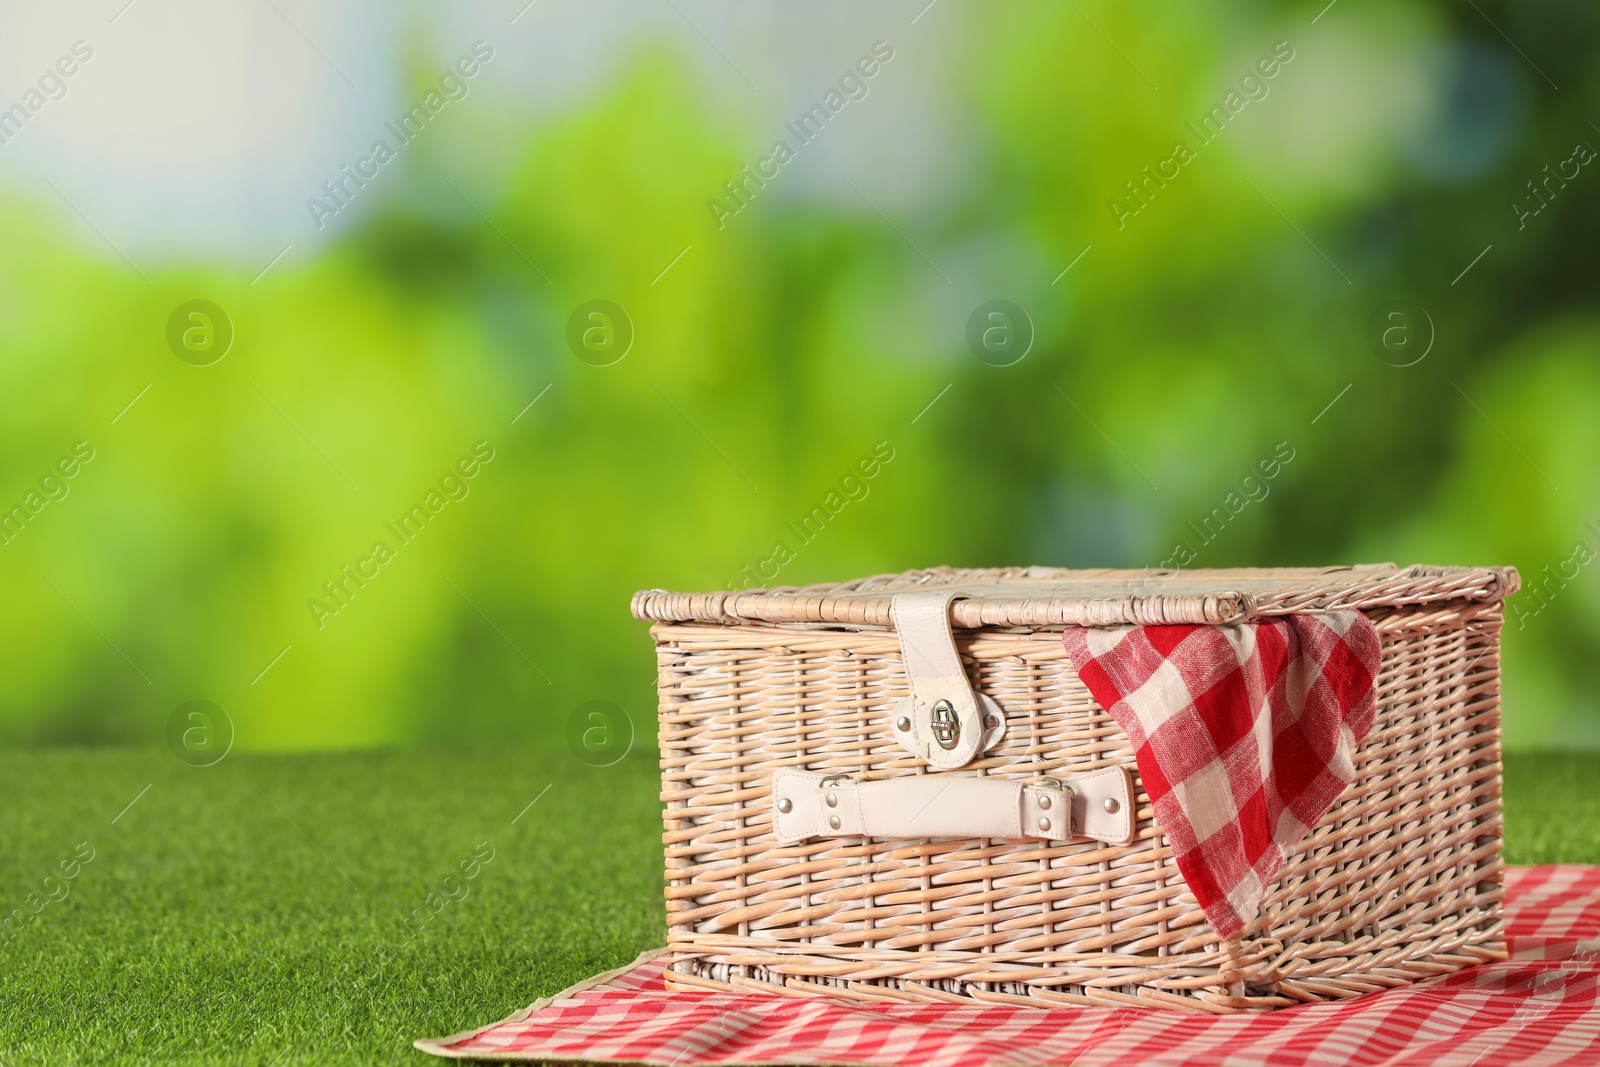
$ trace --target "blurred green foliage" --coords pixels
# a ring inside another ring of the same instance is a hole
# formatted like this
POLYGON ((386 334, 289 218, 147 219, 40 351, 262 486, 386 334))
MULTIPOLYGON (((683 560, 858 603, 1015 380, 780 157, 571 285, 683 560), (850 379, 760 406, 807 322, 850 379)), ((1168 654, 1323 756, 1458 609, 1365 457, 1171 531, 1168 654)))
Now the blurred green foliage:
MULTIPOLYGON (((758 561, 880 441, 896 458, 781 574, 786 585, 938 564, 1157 565, 1281 441, 1296 458, 1194 561, 1195 567, 1376 561, 1515 565, 1546 590, 1508 621, 1505 663, 1509 745, 1600 746, 1600 582, 1572 558, 1580 542, 1599 552, 1600 369, 1594 288, 1595 176, 1588 168, 1518 227, 1528 182, 1600 135, 1593 125, 1595 11, 1490 12, 1562 87, 1558 93, 1474 10, 1423 4, 1310 11, 1093 8, 1099 34, 1073 6, 950 7, 969 60, 948 63, 952 157, 938 196, 902 201, 861 171, 834 196, 800 195, 795 170, 819 166, 812 146, 721 230, 704 205, 782 130, 748 129, 667 46, 638 51, 615 82, 577 110, 523 121, 520 162, 504 186, 479 180, 470 154, 421 139, 366 197, 371 213, 316 260, 284 263, 262 278, 200 267, 133 272, 77 238, 70 216, 12 196, 0 257, 0 501, 18 502, 81 440, 95 455, 0 553, 9 609, 0 616, 0 736, 12 742, 150 742, 182 700, 209 698, 229 711, 245 749, 559 741, 572 708, 598 697, 624 706, 649 741, 654 657, 627 603, 637 588, 720 589, 758 561), (1120 226, 1110 204, 1282 40, 1295 55, 1230 125, 1120 226), (630 353, 609 368, 581 363, 562 340, 571 309, 599 297, 624 306, 637 333, 630 353), (994 368, 966 350, 967 314, 995 296, 1024 306, 1038 334, 1024 361, 994 368), (195 297, 220 303, 237 330, 231 352, 209 368, 180 363, 164 342, 168 314, 195 297), (1422 304, 1437 336, 1421 363, 1390 366, 1364 340, 1373 309, 1397 297, 1422 304), (494 456, 409 545, 386 531, 480 441, 494 456), (395 555, 321 628, 307 603, 381 539, 395 555)), ((907 32, 874 92, 921 58, 907 32)))

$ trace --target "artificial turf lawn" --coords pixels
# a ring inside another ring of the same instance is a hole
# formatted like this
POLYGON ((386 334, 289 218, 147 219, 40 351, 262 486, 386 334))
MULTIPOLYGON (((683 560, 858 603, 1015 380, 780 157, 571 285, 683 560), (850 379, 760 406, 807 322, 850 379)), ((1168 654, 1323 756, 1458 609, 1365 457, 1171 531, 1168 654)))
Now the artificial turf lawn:
MULTIPOLYGON (((609 768, 589 768, 564 751, 443 754, 421 752, 276 756, 234 754, 210 769, 187 768, 164 751, 35 751, 0 753, 0 913, 16 908, 84 840, 95 856, 0 952, 0 1065, 189 1063, 254 1065, 440 1063, 410 1048, 410 1041, 489 1022, 662 942, 657 766, 640 752, 609 768), (433 917, 414 936, 400 924, 415 908, 433 917), (465 862, 476 877, 444 884, 465 862), (454 896, 435 914, 426 898, 454 896), (373 974, 386 949, 395 954, 373 974)), ((1510 756, 1506 774, 1508 859, 1512 862, 1600 862, 1600 812, 1595 792, 1600 756, 1510 756)))

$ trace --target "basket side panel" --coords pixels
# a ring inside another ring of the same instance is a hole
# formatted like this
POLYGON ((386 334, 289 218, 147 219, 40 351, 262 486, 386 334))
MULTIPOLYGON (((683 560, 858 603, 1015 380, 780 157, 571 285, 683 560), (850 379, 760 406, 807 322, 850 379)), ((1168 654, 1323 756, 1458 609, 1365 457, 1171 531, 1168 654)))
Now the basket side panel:
POLYGON ((1371 615, 1384 640, 1378 714, 1372 731, 1357 750, 1356 779, 1283 868, 1256 924, 1262 947, 1278 949, 1258 973, 1261 984, 1278 982, 1320 995, 1353 995, 1387 983, 1380 975, 1389 965, 1432 954, 1443 970, 1503 957, 1499 639, 1503 616, 1498 602, 1452 610, 1403 610, 1371 615))
MULTIPOLYGON (((1183 968, 1186 981, 1217 971, 1216 942, 1176 869, 1141 791, 1136 791, 1136 840, 1126 847, 1081 840, 1058 844, 1013 841, 824 839, 783 846, 771 834, 771 774, 780 766, 873 779, 930 773, 893 740, 892 711, 907 692, 896 639, 889 634, 684 625, 658 626, 670 943, 697 963, 678 970, 760 982, 764 969, 781 962, 785 976, 842 987, 879 977, 903 987, 1002 989, 1024 969, 1081 998, 1086 984, 1132 993, 1151 964, 1183 968), (760 947, 783 954, 780 961, 762 961, 760 947)), ((1006 710, 1009 726, 1003 745, 962 772, 1022 779, 1134 765, 1127 738, 1079 682, 1055 634, 983 633, 957 635, 969 677, 1006 710)))

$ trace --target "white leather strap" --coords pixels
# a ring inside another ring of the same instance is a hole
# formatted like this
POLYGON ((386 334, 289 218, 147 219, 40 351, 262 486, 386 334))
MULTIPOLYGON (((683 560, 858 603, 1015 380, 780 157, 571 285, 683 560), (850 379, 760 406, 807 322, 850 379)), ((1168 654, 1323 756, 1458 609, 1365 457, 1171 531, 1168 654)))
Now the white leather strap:
POLYGON ((932 838, 1032 838, 1055 841, 1084 836, 1120 845, 1131 841, 1133 824, 1131 778, 1124 767, 1112 767, 1082 775, 1059 779, 1044 778, 1027 781, 958 775, 920 775, 866 782, 847 776, 831 776, 790 769, 776 770, 773 780, 774 832, 779 841, 794 842, 813 837, 932 838))
POLYGON ((894 595, 891 610, 911 694, 896 710, 896 737, 902 745, 938 769, 954 769, 967 765, 979 751, 985 739, 983 720, 986 713, 1001 722, 1000 710, 987 699, 982 706, 965 673, 953 640, 948 607, 957 594, 954 590, 894 595))

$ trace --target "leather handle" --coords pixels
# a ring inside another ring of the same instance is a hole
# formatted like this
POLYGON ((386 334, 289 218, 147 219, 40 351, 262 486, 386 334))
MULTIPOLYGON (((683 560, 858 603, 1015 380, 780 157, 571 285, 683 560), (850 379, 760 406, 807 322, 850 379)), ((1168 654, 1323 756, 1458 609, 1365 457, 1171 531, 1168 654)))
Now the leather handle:
POLYGON ((949 838, 1029 838, 1058 841, 1082 836, 1116 844, 1130 843, 1133 829, 1132 779, 1124 767, 1112 767, 1063 779, 1042 778, 1029 781, 952 775, 920 775, 864 782, 854 777, 781 769, 773 774, 774 834, 782 842, 796 842, 815 837, 864 837, 894 839, 949 838))
POLYGON ((964 767, 978 753, 985 739, 984 716, 999 720, 998 709, 990 700, 981 701, 968 679, 955 646, 948 609, 958 593, 948 590, 894 595, 891 611, 911 695, 896 708, 896 740, 939 770, 964 767))

